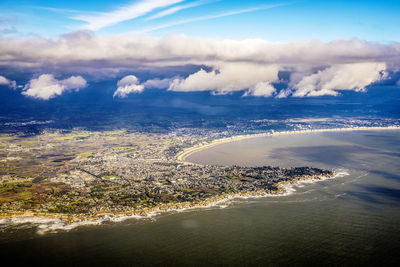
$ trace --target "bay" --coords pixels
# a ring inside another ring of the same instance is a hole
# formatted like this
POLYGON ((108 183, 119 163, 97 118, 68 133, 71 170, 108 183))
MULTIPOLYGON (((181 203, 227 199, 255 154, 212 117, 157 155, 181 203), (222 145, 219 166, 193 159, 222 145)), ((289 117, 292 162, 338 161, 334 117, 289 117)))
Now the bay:
POLYGON ((259 198, 237 199, 208 208, 179 212, 172 212, 151 218, 138 220, 134 219, 116 223, 107 223, 96 226, 83 226, 69 231, 52 234, 38 235, 36 227, 30 224, 12 226, 3 224, 0 229, 0 254, 3 259, 12 259, 14 263, 40 264, 49 266, 62 265, 92 266, 96 264, 118 266, 199 265, 264 265, 278 266, 291 265, 327 265, 331 266, 370 265, 396 265, 399 259, 400 237, 400 132, 396 130, 386 131, 372 131, 315 133, 255 138, 218 145, 192 154, 185 160, 203 164, 258 166, 267 165, 287 167, 296 166, 309 166, 332 169, 347 175, 310 184, 303 184, 293 187, 293 192, 285 196, 259 198))

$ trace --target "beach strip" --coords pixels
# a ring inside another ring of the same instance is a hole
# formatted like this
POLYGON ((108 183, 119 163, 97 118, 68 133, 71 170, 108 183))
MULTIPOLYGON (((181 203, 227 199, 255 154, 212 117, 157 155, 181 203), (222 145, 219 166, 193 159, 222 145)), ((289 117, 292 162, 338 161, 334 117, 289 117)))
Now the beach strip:
POLYGON ((267 137, 289 135, 301 134, 314 133, 337 132, 358 131, 393 130, 400 130, 400 126, 388 126, 384 127, 360 127, 338 128, 316 129, 300 130, 272 132, 255 134, 240 135, 218 139, 212 141, 208 143, 204 143, 188 148, 177 154, 176 158, 180 163, 199 165, 199 164, 186 161, 185 162, 185 158, 195 152, 221 144, 239 141, 252 138, 263 137, 267 137))

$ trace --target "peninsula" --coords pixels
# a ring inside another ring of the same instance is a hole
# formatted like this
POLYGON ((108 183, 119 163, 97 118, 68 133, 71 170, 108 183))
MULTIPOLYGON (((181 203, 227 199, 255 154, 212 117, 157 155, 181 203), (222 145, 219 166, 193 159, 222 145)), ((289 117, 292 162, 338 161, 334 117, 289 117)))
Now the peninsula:
POLYGON ((285 185, 304 180, 334 177, 334 171, 308 167, 283 168, 268 166, 251 167, 199 165, 184 160, 189 154, 218 144, 256 137, 323 132, 367 130, 399 130, 398 121, 388 121, 389 125, 376 125, 375 121, 362 120, 340 121, 344 127, 317 128, 319 124, 325 126, 338 125, 338 121, 301 119, 285 121, 290 130, 272 130, 242 135, 250 129, 262 128, 275 122, 268 120, 256 121, 243 125, 233 125, 226 131, 195 129, 179 129, 171 130, 167 133, 155 133, 123 130, 109 131, 65 130, 45 130, 36 135, 16 134, 0 134, 0 218, 29 217, 43 217, 60 219, 70 223, 76 221, 96 220, 105 216, 124 216, 145 215, 151 212, 190 208, 209 205, 214 202, 233 197, 253 195, 280 194, 285 192, 285 185))
POLYGON ((57 131, 47 131, 39 135, 31 136, 2 135, 0 139, 1 150, 0 159, 0 218, 21 217, 47 217, 60 219, 70 222, 85 220, 94 220, 106 215, 116 216, 135 215, 145 215, 153 211, 178 209, 208 205, 213 202, 235 196, 283 193, 285 184, 307 179, 317 179, 334 176, 332 171, 309 167, 283 168, 267 166, 254 167, 202 165, 182 162, 182 151, 192 151, 190 147, 208 142, 209 137, 171 134, 155 134, 120 131, 93 132, 77 130, 67 132, 57 131))

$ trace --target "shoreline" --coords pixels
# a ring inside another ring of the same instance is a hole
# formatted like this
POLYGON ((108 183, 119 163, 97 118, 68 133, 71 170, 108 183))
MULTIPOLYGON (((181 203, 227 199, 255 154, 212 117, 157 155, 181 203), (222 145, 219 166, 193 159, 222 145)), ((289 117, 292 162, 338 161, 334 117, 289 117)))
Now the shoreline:
POLYGON ((400 130, 400 126, 387 126, 385 127, 360 127, 338 128, 318 129, 285 131, 254 134, 240 135, 218 139, 214 140, 209 143, 204 144, 196 145, 192 147, 185 149, 177 154, 176 159, 180 162, 185 164, 202 165, 200 164, 184 160, 193 153, 222 144, 240 141, 253 138, 264 137, 268 137, 279 136, 300 134, 315 133, 335 132, 358 131, 391 130, 400 130))
POLYGON ((52 214, 27 212, 19 214, 12 214, 4 216, 0 216, 0 225, 9 224, 7 225, 30 224, 37 225, 37 234, 56 233, 60 231, 68 231, 81 226, 100 225, 106 222, 120 222, 131 219, 150 219, 155 216, 171 212, 183 212, 189 210, 201 209, 215 207, 222 203, 228 202, 235 199, 259 198, 272 197, 277 197, 289 195, 295 191, 293 187, 302 183, 313 183, 348 175, 348 172, 340 173, 333 172, 333 175, 325 176, 309 176, 295 179, 288 181, 284 181, 276 183, 277 190, 272 191, 262 190, 250 192, 232 193, 225 193, 196 203, 188 202, 163 204, 152 208, 147 208, 140 210, 133 210, 129 212, 119 213, 105 212, 90 216, 78 215, 52 214))
MULTIPOLYGON (((276 184, 277 190, 271 191, 264 190, 251 192, 233 193, 226 193, 206 199, 196 203, 189 202, 175 203, 166 203, 152 208, 134 209, 128 211, 116 213, 110 212, 102 212, 92 215, 77 214, 77 215, 56 214, 28 212, 3 215, 0 215, 0 225, 5 224, 21 224, 28 223, 37 224, 43 222, 38 227, 38 234, 53 233, 62 230, 70 230, 77 227, 87 225, 99 225, 105 222, 117 222, 135 218, 140 219, 150 218, 162 213, 173 212, 181 212, 187 210, 217 206, 219 203, 228 201, 235 199, 282 196, 289 195, 293 191, 292 187, 302 183, 311 183, 348 175, 348 173, 333 172, 333 174, 328 176, 310 176, 294 179, 290 181, 283 181, 276 184), (47 224, 50 222, 54 223, 51 225, 47 224)), ((181 152, 176 155, 176 160, 182 163, 188 164, 201 165, 194 163, 185 161, 185 158, 192 153, 220 144, 244 140, 251 138, 270 136, 276 136, 311 133, 372 130, 400 130, 400 127, 394 126, 386 127, 362 127, 340 128, 294 131, 287 131, 267 133, 244 135, 230 137, 215 140, 207 144, 199 145, 189 148, 181 152)))

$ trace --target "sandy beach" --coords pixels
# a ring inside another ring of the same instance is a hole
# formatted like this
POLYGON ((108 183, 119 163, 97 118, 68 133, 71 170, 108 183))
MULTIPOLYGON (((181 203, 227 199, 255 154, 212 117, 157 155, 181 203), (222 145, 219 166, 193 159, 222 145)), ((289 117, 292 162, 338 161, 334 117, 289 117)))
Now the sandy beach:
MULTIPOLYGON (((90 216, 80 215, 50 214, 41 214, 29 212, 17 214, 9 214, 0 216, 0 224, 15 224, 28 223, 39 224, 38 233, 55 232, 59 230, 68 230, 85 225, 97 225, 107 221, 112 221, 116 222, 134 218, 137 219, 150 218, 161 213, 170 212, 178 212, 186 210, 216 206, 221 203, 237 198, 261 197, 282 196, 292 193, 294 191, 293 186, 303 183, 312 183, 324 180, 349 175, 345 172, 335 172, 333 176, 323 177, 305 177, 287 182, 281 182, 277 184, 278 191, 268 191, 246 192, 230 194, 223 194, 195 203, 188 202, 163 204, 152 208, 135 209, 122 213, 99 213, 90 216)), ((215 140, 207 144, 192 147, 185 150, 177 155, 177 160, 186 164, 194 164, 196 163, 186 162, 185 158, 192 153, 214 146, 225 143, 233 142, 251 138, 270 136, 291 135, 309 133, 335 132, 348 131, 377 130, 400 130, 400 127, 364 127, 342 128, 294 131, 288 131, 236 136, 232 137, 215 140)))
POLYGON ((268 197, 276 197, 288 195, 294 192, 293 186, 303 183, 311 183, 348 175, 348 173, 334 173, 334 175, 325 177, 319 176, 311 176, 278 183, 276 191, 259 191, 228 194, 227 193, 212 197, 203 201, 195 203, 188 202, 163 204, 157 207, 140 209, 122 213, 101 213, 91 216, 80 215, 50 214, 28 212, 19 214, 11 214, 4 216, 0 216, 0 224, 14 224, 14 225, 30 223, 37 226, 37 234, 55 233, 59 231, 68 231, 81 226, 96 225, 100 225, 105 222, 119 222, 131 219, 148 219, 161 214, 169 212, 181 212, 189 210, 200 209, 215 207, 226 207, 226 205, 220 205, 235 199, 242 199, 268 197))
POLYGON ((252 138, 272 136, 293 135, 297 134, 314 133, 334 132, 357 131, 370 130, 368 131, 383 130, 400 130, 400 127, 396 126, 389 126, 387 127, 359 127, 341 128, 319 129, 302 130, 294 131, 288 131, 272 132, 256 134, 234 136, 225 138, 217 139, 209 143, 195 146, 188 148, 181 152, 176 156, 177 160, 183 163, 190 164, 197 164, 186 161, 185 162, 185 158, 191 154, 201 150, 225 143, 234 142, 252 138))

